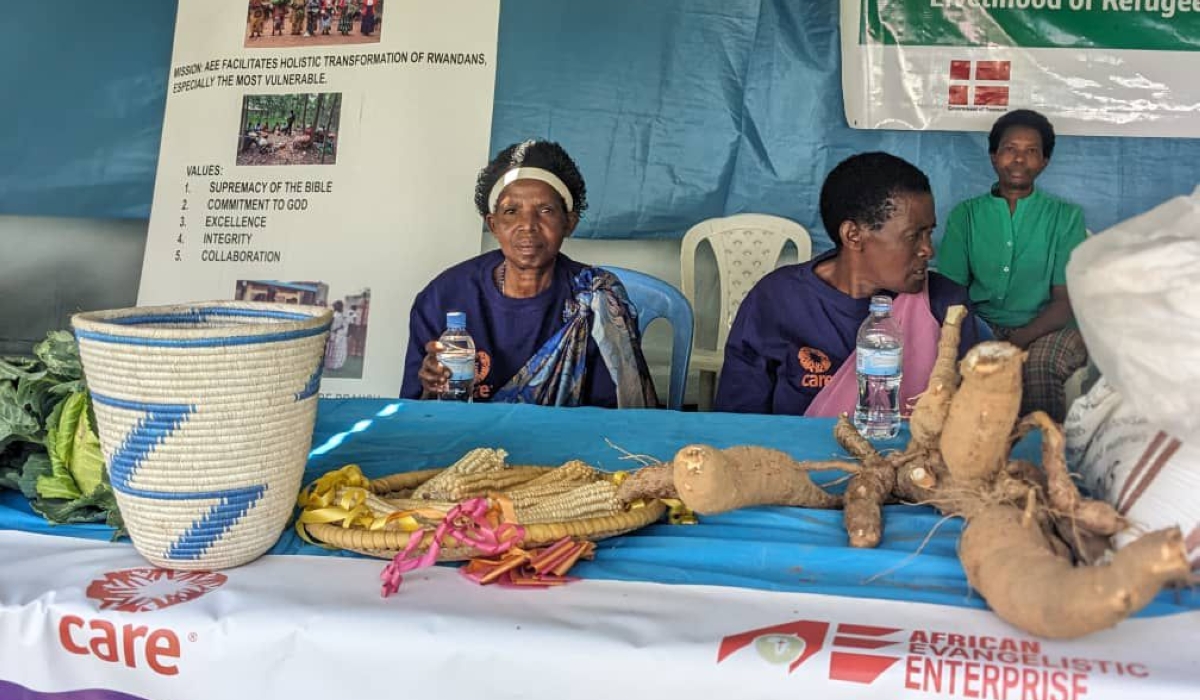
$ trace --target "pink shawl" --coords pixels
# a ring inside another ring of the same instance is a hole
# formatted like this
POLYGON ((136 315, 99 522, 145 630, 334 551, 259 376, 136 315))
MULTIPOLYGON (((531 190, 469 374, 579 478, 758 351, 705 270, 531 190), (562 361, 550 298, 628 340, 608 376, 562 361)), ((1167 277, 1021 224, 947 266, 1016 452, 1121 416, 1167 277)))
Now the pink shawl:
MULTIPOLYGON (((927 286, 918 294, 899 294, 893 303, 893 317, 897 319, 903 335, 903 373, 900 392, 902 414, 906 417, 910 414, 912 402, 925 390, 936 358, 940 327, 931 310, 927 286)), ((852 352, 842 364, 829 383, 816 396, 803 415, 810 417, 835 417, 843 413, 853 414, 857 400, 856 353, 852 352)))

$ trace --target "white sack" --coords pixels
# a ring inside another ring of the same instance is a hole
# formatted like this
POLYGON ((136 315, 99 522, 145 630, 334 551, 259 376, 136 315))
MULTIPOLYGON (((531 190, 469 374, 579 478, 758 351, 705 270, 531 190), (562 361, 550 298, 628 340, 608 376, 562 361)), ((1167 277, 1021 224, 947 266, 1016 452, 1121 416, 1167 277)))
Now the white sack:
POLYGON ((1176 197, 1148 212, 1091 237, 1074 250, 1065 272, 1072 305, 1092 361, 1115 389, 1131 403, 1137 414, 1165 431, 1195 442, 1200 440, 1200 310, 1200 187, 1190 196, 1176 197))
POLYGON ((1133 527, 1118 534, 1114 544, 1119 548, 1126 545, 1142 533, 1178 525, 1185 536, 1193 571, 1200 570, 1200 441, 1184 443, 1159 429, 1137 413, 1131 404, 1102 377, 1092 389, 1073 404, 1066 418, 1067 458, 1070 469, 1082 477, 1084 486, 1093 496, 1109 502, 1132 523, 1133 527))

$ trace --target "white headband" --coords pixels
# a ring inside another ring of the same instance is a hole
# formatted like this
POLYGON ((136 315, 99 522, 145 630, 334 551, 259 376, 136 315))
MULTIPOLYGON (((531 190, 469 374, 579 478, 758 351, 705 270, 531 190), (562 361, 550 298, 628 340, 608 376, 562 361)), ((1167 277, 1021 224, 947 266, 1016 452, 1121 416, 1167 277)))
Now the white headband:
POLYGON ((540 181, 549 185, 563 198, 568 212, 573 211, 574 201, 568 189, 561 179, 553 173, 545 169, 534 167, 518 167, 505 172, 497 181, 489 194, 488 207, 489 211, 494 212, 501 193, 508 185, 520 179, 531 179, 540 181))

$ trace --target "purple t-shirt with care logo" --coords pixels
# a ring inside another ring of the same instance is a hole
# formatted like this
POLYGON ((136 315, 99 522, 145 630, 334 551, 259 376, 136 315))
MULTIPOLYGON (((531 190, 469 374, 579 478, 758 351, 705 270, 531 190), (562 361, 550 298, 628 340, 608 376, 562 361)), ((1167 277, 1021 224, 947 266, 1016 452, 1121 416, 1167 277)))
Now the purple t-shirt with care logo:
MULTIPOLYGON (((446 312, 465 311, 467 330, 474 340, 477 352, 475 401, 489 401, 565 323, 563 316, 564 303, 571 298, 571 281, 585 266, 559 253, 551 287, 532 298, 518 299, 504 296, 495 285, 493 272, 505 260, 501 251, 491 251, 454 266, 441 273, 416 297, 410 316, 410 329, 401 398, 419 399, 423 390, 418 376, 425 354, 425 343, 438 338, 445 329, 446 312)), ((594 341, 589 339, 581 404, 590 406, 617 407, 615 385, 594 341)))
MULTIPOLYGON (((727 339, 724 362, 714 406, 715 411, 801 415, 855 349, 857 331, 869 314, 870 298, 854 299, 831 286, 814 274, 815 265, 836 255, 835 250, 808 262, 779 268, 757 283, 740 306, 727 339)), ((928 282, 931 311, 939 323, 943 322, 948 308, 956 304, 968 305, 966 289, 930 270, 928 282)), ((963 321, 959 357, 980 340, 973 313, 963 321)))

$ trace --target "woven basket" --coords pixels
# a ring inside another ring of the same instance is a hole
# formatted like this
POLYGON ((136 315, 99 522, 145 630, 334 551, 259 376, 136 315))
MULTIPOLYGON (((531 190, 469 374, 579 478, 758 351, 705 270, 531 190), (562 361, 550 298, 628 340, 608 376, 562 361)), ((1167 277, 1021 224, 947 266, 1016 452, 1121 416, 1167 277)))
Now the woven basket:
POLYGON ((325 345, 332 313, 321 307, 240 302, 209 302, 188 305, 123 309, 76 314, 72 319, 96 415, 98 432, 118 504, 136 549, 153 564, 174 569, 219 569, 245 564, 267 551, 283 531, 299 489, 312 434, 325 345))
MULTIPOLYGON (((565 537, 593 540, 598 540, 623 534, 652 524, 663 516, 667 508, 663 501, 655 500, 644 505, 617 514, 558 522, 523 525, 525 536, 519 545, 529 548, 551 544, 565 537)), ((408 533, 396 530, 370 530, 362 528, 345 528, 337 524, 311 523, 304 526, 310 537, 331 546, 382 559, 391 559, 406 547, 411 536, 424 536, 420 549, 425 550, 432 540, 433 534, 427 531, 408 533)), ((442 468, 396 474, 371 481, 371 491, 380 496, 413 489, 439 473, 442 468)), ((466 560, 479 556, 479 552, 470 548, 446 546, 439 551, 438 561, 466 560)), ((549 472, 554 467, 545 467, 549 472)))

